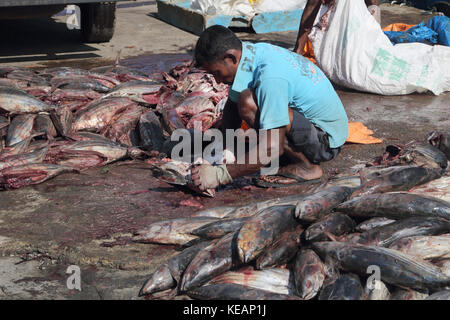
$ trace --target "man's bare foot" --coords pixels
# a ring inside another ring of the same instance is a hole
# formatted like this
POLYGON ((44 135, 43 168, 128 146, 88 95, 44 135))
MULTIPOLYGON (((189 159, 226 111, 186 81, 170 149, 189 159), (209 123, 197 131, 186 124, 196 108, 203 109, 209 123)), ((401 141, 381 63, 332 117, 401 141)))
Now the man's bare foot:
POLYGON ((306 180, 312 180, 320 178, 323 174, 323 172, 320 166, 318 165, 313 164, 309 164, 306 166, 302 164, 304 163, 294 163, 296 164, 291 164, 283 167, 279 169, 278 173, 283 173, 283 174, 287 173, 294 176, 300 177, 306 180))

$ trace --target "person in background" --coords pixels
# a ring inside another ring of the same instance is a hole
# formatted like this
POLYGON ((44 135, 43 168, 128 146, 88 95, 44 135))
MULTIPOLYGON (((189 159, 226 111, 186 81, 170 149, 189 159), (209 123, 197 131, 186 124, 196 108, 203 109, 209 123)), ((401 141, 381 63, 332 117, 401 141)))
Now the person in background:
MULTIPOLYGON (((304 9, 300 23, 299 30, 296 43, 294 48, 294 52, 302 55, 306 43, 308 39, 308 35, 311 33, 312 27, 320 8, 322 4, 330 4, 333 2, 339 0, 308 0, 308 1, 304 9)), ((380 23, 380 15, 379 0, 365 0, 365 3, 369 11, 378 23, 380 23)), ((355 1, 363 1, 361 0, 352 0, 355 1)))

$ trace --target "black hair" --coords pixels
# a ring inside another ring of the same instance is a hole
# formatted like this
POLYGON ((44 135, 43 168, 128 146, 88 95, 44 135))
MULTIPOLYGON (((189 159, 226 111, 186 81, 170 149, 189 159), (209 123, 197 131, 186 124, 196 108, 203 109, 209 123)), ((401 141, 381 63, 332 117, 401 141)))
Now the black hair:
POLYGON ((242 43, 233 32, 224 26, 215 25, 210 27, 209 27, 203 31, 198 40, 195 49, 195 65, 198 67, 222 58, 225 56, 227 50, 233 49, 242 50, 242 43))

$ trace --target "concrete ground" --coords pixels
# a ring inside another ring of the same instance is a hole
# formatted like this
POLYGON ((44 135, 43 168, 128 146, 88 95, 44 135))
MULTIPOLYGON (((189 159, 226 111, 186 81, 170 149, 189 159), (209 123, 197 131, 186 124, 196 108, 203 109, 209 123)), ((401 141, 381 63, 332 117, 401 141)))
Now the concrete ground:
MULTIPOLYGON (((65 174, 39 185, 0 193, 0 299, 136 299, 140 288, 150 273, 177 252, 174 247, 131 243, 130 238, 133 232, 151 222, 178 217, 186 217, 199 209, 180 205, 181 200, 190 200, 205 208, 230 204, 242 204, 283 194, 306 192, 305 187, 295 187, 283 190, 248 187, 244 178, 238 181, 233 186, 220 191, 214 199, 199 197, 154 179, 145 165, 139 162, 128 161, 86 171, 81 174, 65 174), (81 291, 67 288, 67 268, 70 264, 81 267, 81 291)), ((158 20, 156 4, 145 0, 147 5, 118 9, 115 35, 108 44, 80 44, 78 30, 68 31, 62 17, 53 20, 13 21, 0 21, 0 65, 19 65, 37 68, 60 65, 75 66, 88 68, 112 63, 120 49, 123 64, 154 72, 166 70, 181 60, 189 58, 197 37, 158 20)), ((344 171, 353 166, 362 164, 383 152, 387 144, 405 143, 415 139, 422 141, 430 130, 448 130, 450 123, 448 112, 450 104, 450 93, 435 96, 427 94, 388 97, 345 90, 338 90, 351 121, 360 121, 373 130, 375 136, 383 139, 384 143, 375 145, 345 145, 341 154, 337 159, 324 165, 325 177, 344 171)), ((382 26, 397 22, 416 24, 431 17, 418 9, 382 4, 382 26)), ((271 42, 288 48, 294 46, 296 31, 258 35, 240 30, 237 34, 243 40, 271 42)))

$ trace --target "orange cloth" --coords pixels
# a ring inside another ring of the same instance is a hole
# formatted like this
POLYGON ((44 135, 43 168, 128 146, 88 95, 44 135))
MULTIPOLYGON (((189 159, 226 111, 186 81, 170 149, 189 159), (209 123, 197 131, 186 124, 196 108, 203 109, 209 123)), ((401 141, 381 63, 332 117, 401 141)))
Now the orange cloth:
MULTIPOLYGON (((373 133, 373 131, 369 129, 360 122, 348 122, 349 130, 349 135, 345 143, 366 144, 373 144, 382 143, 382 140, 371 136, 373 133)), ((250 127, 242 120, 241 129, 246 130, 250 127)))
POLYGON ((410 25, 402 23, 393 23, 395 24, 391 24, 382 29, 384 31, 398 31, 403 32, 416 25, 410 25))
POLYGON ((312 44, 309 39, 308 39, 306 43, 304 48, 303 53, 302 55, 308 59, 312 62, 317 65, 317 61, 316 61, 312 44))

